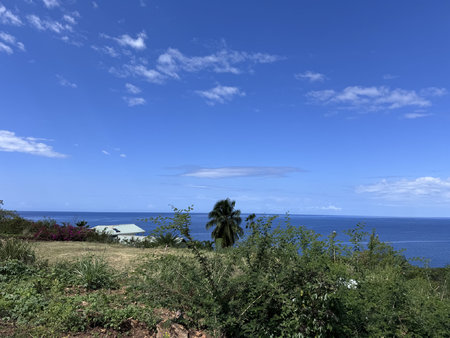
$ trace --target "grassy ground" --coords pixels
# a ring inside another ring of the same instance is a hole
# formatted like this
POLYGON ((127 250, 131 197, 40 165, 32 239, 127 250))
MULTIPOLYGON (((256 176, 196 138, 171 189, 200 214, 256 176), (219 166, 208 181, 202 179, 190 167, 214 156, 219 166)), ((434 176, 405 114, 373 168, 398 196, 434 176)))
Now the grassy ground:
POLYGON ((125 269, 134 266, 146 256, 151 255, 189 255, 188 250, 168 248, 134 248, 119 244, 92 243, 90 242, 71 242, 51 241, 35 242, 35 249, 37 258, 41 260, 47 260, 50 264, 62 261, 73 261, 85 255, 92 255, 102 257, 113 267, 117 269, 125 269))

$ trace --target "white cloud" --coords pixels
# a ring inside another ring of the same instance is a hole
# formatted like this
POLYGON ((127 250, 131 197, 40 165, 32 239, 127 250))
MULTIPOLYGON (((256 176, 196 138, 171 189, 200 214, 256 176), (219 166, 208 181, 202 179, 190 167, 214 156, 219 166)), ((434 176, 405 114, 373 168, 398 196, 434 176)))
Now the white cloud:
POLYGON ((306 209, 318 210, 327 211, 342 211, 342 208, 340 207, 334 206, 336 205, 328 204, 330 205, 320 206, 316 206, 306 207, 306 209))
POLYGON ((443 179, 435 177, 430 177, 426 176, 410 180, 406 179, 391 181, 384 179, 377 183, 369 185, 364 185, 357 187, 356 191, 359 193, 366 193, 376 195, 374 196, 388 200, 406 200, 426 198, 436 200, 443 200, 447 201, 450 200, 450 179, 443 179))
POLYGON ((72 16, 66 14, 66 15, 63 16, 63 19, 67 22, 72 25, 75 25, 77 23, 76 19, 72 16))
POLYGON ((402 116, 407 119, 414 119, 421 118, 433 115, 429 113, 420 113, 416 112, 414 113, 407 113, 402 116))
POLYGON ((448 93, 446 89, 447 88, 429 87, 427 88, 425 88, 420 91, 420 94, 424 96, 434 96, 438 97, 446 95, 448 93))
POLYGON ((166 78, 167 77, 157 71, 152 69, 148 69, 145 65, 135 65, 131 64, 129 65, 125 65, 122 70, 118 70, 112 67, 109 71, 113 74, 117 76, 122 77, 135 76, 144 78, 148 82, 159 84, 163 83, 166 78))
POLYGON ((208 90, 200 91, 196 91, 197 94, 206 99, 209 104, 224 103, 231 100, 236 96, 246 96, 245 92, 240 91, 240 89, 236 87, 224 86, 219 85, 215 87, 208 90))
POLYGON ((336 91, 331 89, 318 91, 311 91, 306 95, 317 103, 342 105, 342 108, 351 109, 359 108, 369 111, 375 111, 383 109, 395 109, 409 106, 424 107, 431 106, 429 96, 440 96, 446 93, 446 89, 433 87, 422 89, 419 94, 413 90, 407 90, 399 88, 393 89, 384 86, 378 87, 369 87, 351 86, 345 88, 341 91, 336 91))
POLYGON ((94 0, 92 3, 93 8, 97 9, 99 6, 94 0))
POLYGON ((138 87, 132 84, 128 83, 127 84, 126 82, 125 87, 127 91, 128 92, 132 94, 137 94, 141 93, 141 89, 138 87))
POLYGON ((106 155, 110 155, 110 153, 108 151, 104 150, 102 150, 102 153, 106 155))
POLYGON ((73 30, 73 25, 75 25, 71 23, 66 21, 65 23, 53 20, 42 19, 36 15, 32 14, 34 15, 29 15, 28 14, 27 19, 31 26, 32 26, 37 29, 42 31, 46 31, 48 30, 53 32, 59 34, 66 32, 72 32, 73 30))
POLYGON ((41 156, 55 158, 63 158, 68 156, 54 151, 52 147, 44 143, 38 141, 42 139, 28 137, 24 137, 16 136, 14 132, 9 131, 5 130, 0 130, 0 151, 11 152, 21 152, 41 156))
POLYGON ((0 40, 2 40, 5 42, 17 47, 18 48, 23 51, 25 50, 23 43, 19 42, 17 42, 15 37, 9 34, 4 32, 0 32, 0 40))
POLYGON ((146 101, 144 98, 140 97, 128 97, 124 96, 123 99, 127 104, 130 107, 141 105, 143 105, 147 102, 146 101))
POLYGON ((120 55, 113 47, 109 46, 101 46, 101 47, 93 45, 91 48, 98 52, 108 55, 115 58, 118 58, 120 55))
POLYGON ((249 167, 232 167, 210 168, 202 168, 191 170, 181 175, 184 176, 202 178, 217 179, 239 177, 270 177, 268 176, 283 177, 289 173, 302 171, 300 169, 291 167, 260 167, 253 166, 249 167))
POLYGON ((333 205, 330 205, 326 206, 320 207, 321 210, 327 210, 336 211, 340 211, 343 209, 341 208, 333 205))
POLYGON ((15 37, 7 33, 0 31, 0 51, 4 51, 8 54, 12 54, 14 52, 12 48, 13 47, 14 47, 22 51, 25 51, 25 47, 23 43, 21 42, 16 41, 15 37))
POLYGON ((326 78, 324 74, 314 72, 310 71, 305 71, 307 72, 295 74, 295 78, 298 79, 306 79, 310 81, 311 82, 323 82, 326 78))
POLYGON ((126 34, 122 35, 118 38, 114 38, 114 40, 118 42, 121 46, 126 47, 130 47, 137 50, 142 50, 146 48, 145 41, 147 37, 145 32, 140 32, 134 40, 130 35, 126 34))
POLYGON ((120 157, 125 158, 127 157, 127 155, 122 153, 122 154, 119 155, 120 157))
POLYGON ((0 41, 0 52, 4 52, 8 54, 13 54, 13 51, 11 47, 7 45, 0 41))
POLYGON ((54 8, 60 6, 60 4, 58 0, 42 0, 44 4, 47 8, 54 8))
POLYGON ((64 87, 77 88, 77 84, 71 82, 66 79, 62 76, 57 74, 56 76, 60 85, 64 87))
MULTIPOLYGON (((145 61, 136 62, 135 58, 129 63, 122 66, 121 68, 111 67, 108 72, 120 77, 140 77, 151 83, 161 84, 170 79, 180 79, 182 71, 190 73, 204 71, 210 71, 218 73, 227 73, 238 74, 242 73, 241 65, 249 67, 254 64, 259 64, 270 63, 283 59, 279 56, 261 53, 252 53, 242 52, 224 49, 216 53, 204 56, 186 56, 176 49, 170 48, 167 51, 159 56, 154 67, 149 67, 145 61)), ((116 39, 101 33, 101 37, 118 40, 116 39)), ((93 49, 100 50, 98 46, 93 49)))
POLYGON ((179 78, 179 71, 194 72, 207 69, 217 73, 229 73, 238 74, 243 71, 237 67, 239 64, 250 63, 256 64, 259 63, 271 63, 282 59, 278 56, 262 53, 249 53, 224 49, 216 53, 204 56, 194 56, 190 57, 183 54, 178 49, 169 48, 166 52, 160 55, 157 61, 157 70, 171 78, 179 78))
POLYGON ((0 3, 0 23, 5 24, 13 25, 18 26, 22 25, 22 21, 21 20, 18 16, 14 14, 4 6, 0 3))

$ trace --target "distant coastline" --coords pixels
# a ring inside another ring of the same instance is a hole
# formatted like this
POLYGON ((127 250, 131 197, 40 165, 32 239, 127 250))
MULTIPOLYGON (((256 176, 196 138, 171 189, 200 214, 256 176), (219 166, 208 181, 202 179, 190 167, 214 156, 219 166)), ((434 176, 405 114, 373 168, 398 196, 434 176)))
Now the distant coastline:
MULTIPOLYGON (((304 225, 325 237, 334 230, 339 233, 337 239, 345 242, 346 238, 342 232, 353 227, 358 223, 366 223, 366 230, 371 231, 374 227, 382 240, 391 243, 396 250, 406 249, 405 253, 406 258, 422 257, 430 260, 430 267, 442 267, 450 263, 450 218, 438 217, 399 217, 365 216, 323 215, 300 215, 290 214, 291 223, 295 225, 304 225)), ((34 220, 46 217, 54 219, 59 223, 64 222, 73 223, 80 220, 86 220, 90 226, 134 223, 145 229, 147 234, 156 226, 148 222, 143 222, 142 219, 159 215, 171 215, 170 212, 87 212, 47 211, 17 211, 21 216, 34 220)), ((204 228, 207 221, 207 213, 192 213, 192 235, 199 240, 210 240, 210 232, 204 228)), ((285 215, 277 215, 281 221, 285 215)), ((244 219, 247 214, 243 214, 244 219)))

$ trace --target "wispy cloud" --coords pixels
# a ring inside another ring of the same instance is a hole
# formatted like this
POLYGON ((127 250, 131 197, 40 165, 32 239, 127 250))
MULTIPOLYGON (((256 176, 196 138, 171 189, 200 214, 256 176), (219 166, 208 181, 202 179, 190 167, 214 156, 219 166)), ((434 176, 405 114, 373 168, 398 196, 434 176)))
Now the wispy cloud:
POLYGON ((310 81, 311 82, 323 82, 326 78, 327 77, 323 74, 311 71, 307 71, 303 73, 299 73, 294 75, 296 79, 305 79, 310 81))
POLYGON ((399 88, 391 89, 388 87, 370 87, 350 86, 340 91, 336 91, 331 89, 318 91, 311 91, 306 95, 314 102, 324 104, 333 104, 338 105, 345 109, 355 109, 357 108, 369 111, 375 111, 385 109, 395 109, 409 106, 424 107, 432 106, 429 98, 433 96, 443 96, 447 91, 443 88, 437 88, 433 87, 422 89, 419 93, 413 90, 407 90, 399 88))
POLYGON ((110 56, 110 57, 117 58, 120 56, 119 52, 114 49, 113 47, 109 46, 98 46, 92 45, 91 48, 96 51, 110 56))
POLYGON ((18 26, 22 25, 22 22, 19 16, 14 14, 9 10, 1 3, 0 4, 0 23, 7 25, 13 25, 18 26))
POLYGON ((392 80, 397 78, 400 76, 389 74, 384 74, 383 77, 384 80, 392 80))
POLYGON ((38 141, 42 140, 42 139, 30 137, 24 137, 16 136, 14 132, 6 130, 0 130, 0 151, 9 152, 19 152, 31 154, 41 156, 55 158, 64 158, 68 156, 54 151, 52 147, 46 144, 38 141))
POLYGON ((170 47, 166 52, 160 55, 157 61, 157 70, 170 77, 179 78, 180 71, 195 72, 208 69, 218 73, 229 73, 238 74, 242 72, 242 69, 238 68, 238 65, 247 64, 262 64, 275 62, 282 59, 280 56, 263 53, 251 53, 240 51, 236 51, 227 49, 223 49, 213 54, 202 56, 186 56, 178 50, 170 47))
POLYGON ((10 47, 12 47, 16 48, 22 51, 25 51, 25 47, 23 43, 21 42, 16 41, 15 37, 7 33, 3 32, 0 31, 0 40, 4 42, 5 43, 0 42, 1 43, 0 47, 0 51, 2 49, 1 45, 6 46, 7 50, 5 51, 9 54, 13 54, 13 49, 10 47), (8 46, 4 44, 9 44, 9 46, 8 46))
POLYGON ((12 54, 14 53, 12 48, 9 46, 0 41, 0 52, 3 52, 8 54, 12 54))
POLYGON ((448 92, 446 88, 430 87, 419 90, 421 91, 420 92, 420 95, 427 96, 435 97, 439 97, 444 96, 448 94, 448 92))
POLYGON ((197 94, 202 97, 205 98, 208 104, 223 103, 230 101, 237 96, 245 96, 246 94, 236 87, 224 86, 219 85, 215 87, 208 90, 196 91, 197 94))
POLYGON ((127 157, 127 155, 122 153, 122 154, 119 155, 120 157, 125 158, 127 157))
POLYGON ((146 100, 144 98, 140 97, 128 97, 127 96, 123 97, 123 99, 127 104, 130 107, 141 105, 145 105, 146 104, 146 100))
POLYGON ((72 25, 75 25, 77 22, 74 16, 73 16, 66 14, 63 16, 63 20, 67 22, 72 25))
POLYGON ((328 204, 330 205, 320 206, 316 206, 306 207, 306 209, 314 210, 329 211, 342 211, 342 208, 340 207, 334 206, 336 205, 328 204))
POLYGON ((53 8, 60 6, 60 4, 58 0, 42 0, 45 6, 50 9, 53 8))
POLYGON ((421 113, 415 112, 413 113, 407 113, 403 115, 404 118, 409 119, 414 119, 426 117, 433 115, 430 113, 421 113))
MULTIPOLYGON (((223 49, 216 53, 203 56, 186 56, 178 50, 170 47, 166 52, 160 55, 157 59, 155 65, 150 68, 146 62, 139 62, 133 61, 120 67, 122 68, 111 67, 109 71, 113 74, 120 77, 127 77, 131 76, 143 78, 149 82, 154 83, 161 84, 170 79, 177 79, 181 78, 182 73, 190 73, 204 71, 211 71, 217 73, 226 73, 239 74, 243 72, 245 68, 251 70, 251 65, 271 63, 283 59, 282 57, 263 53, 252 53, 229 50, 230 49, 223 49)), ((101 36, 108 37, 106 35, 101 36)))
POLYGON ((202 178, 217 179, 227 178, 242 177, 270 177, 268 176, 277 177, 283 177, 287 174, 295 172, 303 171, 297 168, 291 167, 261 167, 255 166, 245 167, 241 167, 235 166, 237 167, 204 168, 192 169, 182 174, 182 176, 202 178))
POLYGON ((320 207, 320 210, 336 211, 340 211, 343 209, 340 207, 338 207, 334 205, 326 205, 328 206, 324 206, 320 207))
POLYGON ((100 151, 105 155, 110 155, 110 153, 108 151, 104 150, 100 151))
MULTIPOLYGON (((111 38, 114 40, 120 45, 123 47, 130 47, 137 50, 142 50, 146 48, 145 40, 147 37, 146 33, 144 31, 140 33, 138 33, 136 38, 132 38, 130 35, 126 34, 120 36, 116 38, 111 38)), ((103 36, 107 37, 106 35, 103 36)))
POLYGON ((93 8, 97 9, 99 6, 97 2, 93 1, 92 4, 93 8))
POLYGON ((391 180, 383 179, 379 182, 374 184, 358 186, 356 190, 359 193, 364 193, 373 194, 374 196, 388 200, 407 200, 423 198, 427 198, 439 201, 440 200, 450 200, 450 179, 443 179, 436 177, 425 176, 414 179, 409 179, 391 180))
POLYGON ((58 74, 56 76, 60 85, 64 87, 77 88, 77 84, 74 83, 69 81, 62 76, 58 74))
POLYGON ((113 67, 108 71, 113 74, 120 77, 126 77, 131 76, 140 77, 151 83, 162 84, 167 77, 159 72, 153 69, 149 69, 144 65, 129 64, 124 66, 122 70, 119 70, 113 67))
MULTIPOLYGON (((76 21, 73 23, 66 21, 63 17, 63 21, 59 21, 48 19, 42 19, 38 16, 33 14, 26 17, 31 26, 39 30, 44 31, 50 31, 55 33, 60 34, 67 32, 72 32, 74 24, 76 24, 76 21)), ((74 17, 71 17, 74 21, 74 17)))
POLYGON ((132 84, 128 83, 127 84, 126 82, 125 87, 128 93, 134 94, 138 94, 141 93, 141 89, 138 87, 132 84))

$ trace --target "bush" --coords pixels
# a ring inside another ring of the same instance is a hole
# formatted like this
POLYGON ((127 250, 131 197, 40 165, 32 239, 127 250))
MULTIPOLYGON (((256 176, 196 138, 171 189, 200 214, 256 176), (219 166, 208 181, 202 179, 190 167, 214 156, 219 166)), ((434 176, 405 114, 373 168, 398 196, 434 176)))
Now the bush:
POLYGON ((17 260, 28 264, 30 263, 34 263, 36 259, 34 250, 32 245, 28 242, 24 240, 13 238, 8 239, 0 240, 0 261, 17 260))
POLYGON ((69 225, 65 225, 61 226, 55 223, 53 224, 42 224, 36 223, 34 227, 34 239, 48 241, 48 240, 57 241, 85 241, 93 230, 82 227, 76 227, 69 225))
POLYGON ((33 222, 20 217, 18 213, 10 210, 6 210, 1 207, 3 204, 3 200, 0 200, 0 234, 7 234, 9 235, 13 234, 20 235, 27 235, 32 228, 33 222))
POLYGON ((14 280, 12 279, 21 278, 24 276, 28 276, 36 271, 30 265, 18 260, 14 259, 12 260, 8 260, 0 263, 0 282, 14 280))
POLYGON ((74 271, 77 281, 79 285, 91 290, 103 288, 113 288, 117 285, 116 281, 116 277, 113 272, 109 267, 106 261, 102 258, 97 257, 93 256, 85 256, 76 262, 74 271))
POLYGON ((187 211, 175 209, 175 216, 169 220, 172 224, 165 223, 163 230, 178 233, 186 239, 186 245, 192 250, 193 256, 174 256, 150 257, 136 273, 136 278, 132 289, 140 291, 156 302, 157 306, 175 311, 179 310, 186 315, 177 320, 189 326, 206 329, 216 336, 392 336, 404 335, 415 336, 443 335, 450 330, 445 318, 449 312, 447 270, 439 270, 439 274, 426 273, 427 270, 411 266, 401 254, 389 245, 380 241, 374 231, 370 237, 367 246, 364 242, 369 235, 362 224, 347 232, 351 245, 344 245, 333 232, 325 241, 315 232, 304 227, 291 225, 288 217, 285 224, 272 228, 273 218, 257 218, 252 216, 247 219, 248 235, 237 247, 213 252, 208 254, 200 252, 189 231, 190 217, 187 211))
POLYGON ((84 228, 86 231, 86 238, 85 240, 89 242, 110 243, 118 243, 119 241, 117 237, 113 237, 108 234, 104 231, 102 232, 98 232, 93 229, 90 229, 84 228))

